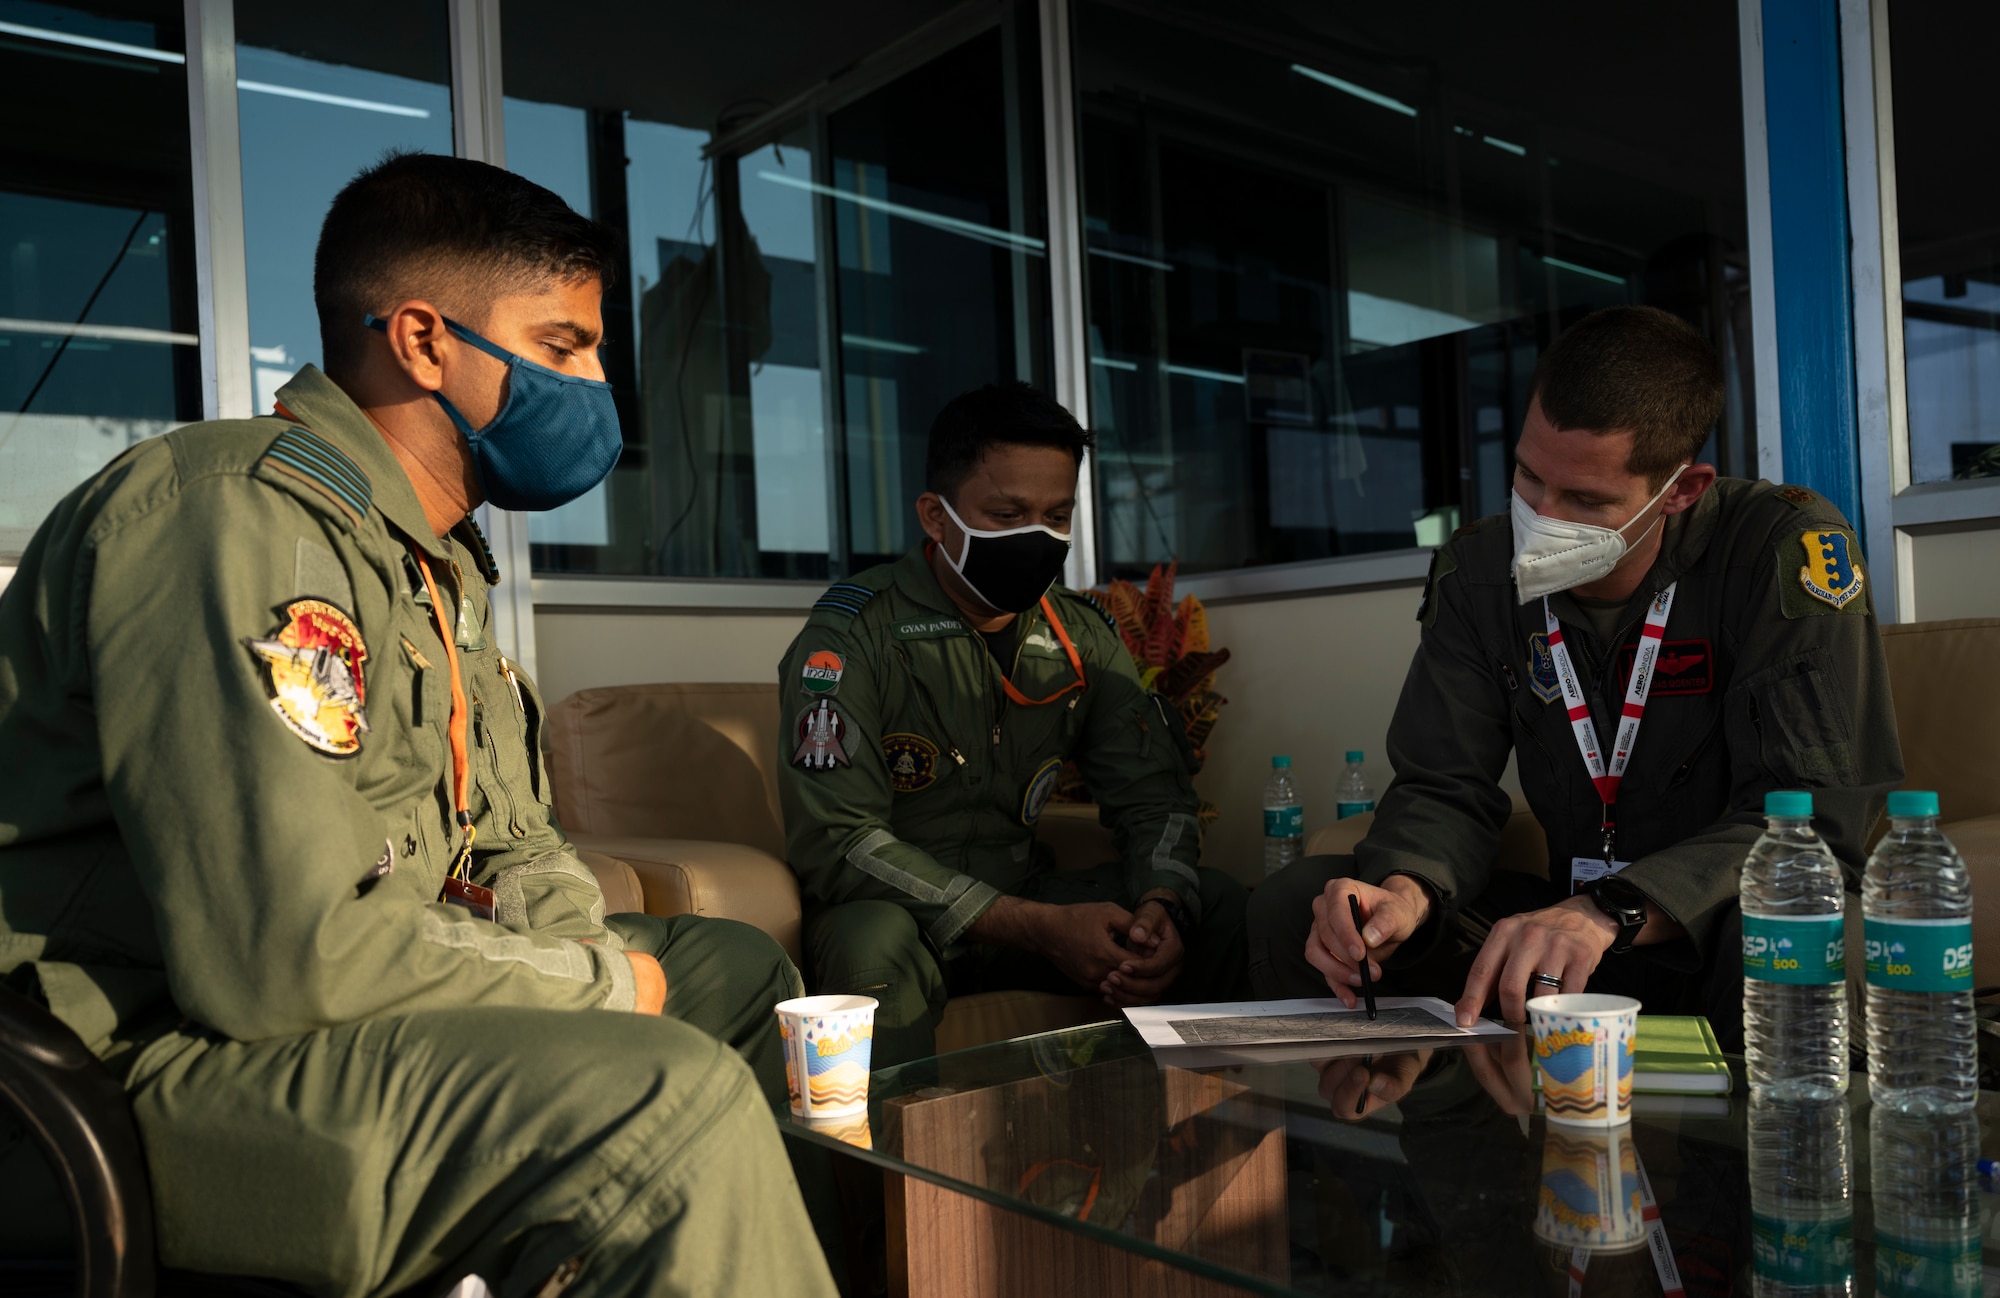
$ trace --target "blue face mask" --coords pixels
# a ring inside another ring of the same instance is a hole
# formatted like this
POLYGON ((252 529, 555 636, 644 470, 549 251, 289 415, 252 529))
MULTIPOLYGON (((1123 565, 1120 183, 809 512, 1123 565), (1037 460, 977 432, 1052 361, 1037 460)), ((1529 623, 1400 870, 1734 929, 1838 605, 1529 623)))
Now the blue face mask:
MULTIPOLYGON (((610 384, 560 373, 503 349, 448 317, 443 323, 456 337, 510 366, 501 408, 483 428, 475 429, 441 391, 431 394, 465 437, 473 455, 476 477, 487 500, 502 509, 536 511, 553 509, 579 497, 603 480, 615 466, 624 445, 610 384)), ((366 326, 386 333, 386 321, 372 315, 363 316, 366 326)))

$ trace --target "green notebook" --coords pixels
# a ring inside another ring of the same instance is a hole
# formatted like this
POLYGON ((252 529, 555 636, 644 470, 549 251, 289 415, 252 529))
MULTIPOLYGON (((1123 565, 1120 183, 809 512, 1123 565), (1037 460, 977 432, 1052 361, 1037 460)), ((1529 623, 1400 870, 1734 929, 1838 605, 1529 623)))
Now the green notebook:
MULTIPOLYGON (((1698 1016, 1639 1015, 1634 1057, 1634 1092, 1638 1094, 1729 1095, 1733 1086, 1731 1073, 1706 1018, 1698 1016)), ((1534 1089, 1541 1090, 1540 1069, 1533 1073, 1534 1089)))
POLYGON ((1700 1016, 1640 1015, 1635 1046, 1633 1088, 1638 1093, 1728 1094, 1732 1087, 1732 1076, 1708 1021, 1700 1016))

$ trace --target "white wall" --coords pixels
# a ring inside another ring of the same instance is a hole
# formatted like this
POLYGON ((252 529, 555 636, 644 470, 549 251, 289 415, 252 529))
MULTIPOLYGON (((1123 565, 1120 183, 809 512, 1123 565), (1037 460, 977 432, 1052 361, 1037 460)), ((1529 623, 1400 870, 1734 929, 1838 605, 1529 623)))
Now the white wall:
POLYGON ((535 630, 539 686, 545 699, 552 703, 580 689, 598 686, 668 682, 774 682, 782 656, 807 617, 803 611, 766 614, 677 612, 581 612, 543 606, 535 610, 535 630))
POLYGON ((1949 532, 1913 536, 1913 563, 1917 618, 1922 621, 1978 617, 2000 617, 2000 528, 1949 532))

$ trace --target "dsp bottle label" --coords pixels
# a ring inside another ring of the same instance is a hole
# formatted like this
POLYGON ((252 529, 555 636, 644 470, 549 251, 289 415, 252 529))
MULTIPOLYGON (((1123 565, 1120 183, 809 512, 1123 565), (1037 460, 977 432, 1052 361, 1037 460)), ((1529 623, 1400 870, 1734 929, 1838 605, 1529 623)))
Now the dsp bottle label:
POLYGON ((1843 982, 1845 975, 1844 915, 1837 913, 1784 918, 1743 915, 1742 945, 1744 978, 1769 982, 1808 985, 1822 985, 1843 982))
POLYGON ((1870 985, 1898 991, 1929 992, 1970 991, 1974 985, 1971 922, 1966 918, 1909 920, 1867 919, 1864 924, 1866 982, 1870 985))
POLYGON ((1343 819, 1353 816, 1374 811, 1376 803, 1372 800, 1364 800, 1352 802, 1343 801, 1336 803, 1336 819, 1343 819))
POLYGON ((1818 1288, 1847 1287, 1853 1278, 1855 1256, 1851 1214, 1816 1220, 1788 1220, 1754 1213, 1752 1221, 1752 1248, 1755 1274, 1762 1279, 1788 1285, 1818 1288))
POLYGON ((1298 806, 1264 809, 1264 836, 1269 838, 1303 837, 1303 808, 1298 806))

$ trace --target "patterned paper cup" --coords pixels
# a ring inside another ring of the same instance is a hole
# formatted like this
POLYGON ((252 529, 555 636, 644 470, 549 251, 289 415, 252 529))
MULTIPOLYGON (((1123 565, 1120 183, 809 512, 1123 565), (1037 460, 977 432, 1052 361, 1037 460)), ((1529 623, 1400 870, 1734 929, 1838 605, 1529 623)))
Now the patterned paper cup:
POLYGON ((1631 998, 1584 993, 1538 997, 1528 1001, 1537 1067, 1540 1072, 1548 1122, 1573 1126, 1608 1127, 1629 1122, 1634 1039, 1640 1002, 1631 998))
POLYGON ((1612 1251, 1637 1247, 1645 1241, 1646 1232, 1636 1154, 1627 1128, 1588 1130, 1550 1127, 1546 1133, 1543 1167, 1534 1232, 1538 1238, 1562 1247, 1612 1251))
POLYGON ((820 995, 784 1001, 776 1006, 784 1043, 790 1106, 794 1115, 810 1121, 865 1116, 872 1051, 873 1018, 879 1002, 859 995, 820 995))

